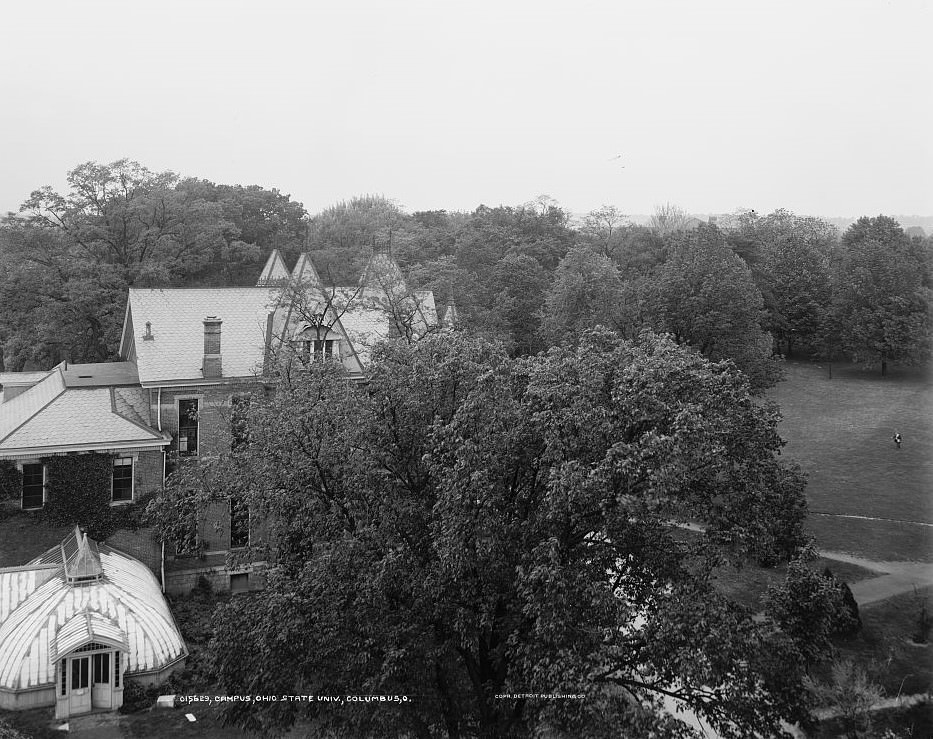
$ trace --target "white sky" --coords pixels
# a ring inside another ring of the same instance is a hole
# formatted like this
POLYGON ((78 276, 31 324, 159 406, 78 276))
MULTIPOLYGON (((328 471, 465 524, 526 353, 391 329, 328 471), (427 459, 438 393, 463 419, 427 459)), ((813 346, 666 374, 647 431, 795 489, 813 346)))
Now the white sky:
POLYGON ((5 0, 0 18, 0 213, 16 208, 36 186, 64 187, 66 171, 85 161, 130 157, 155 170, 167 169, 228 184, 259 184, 289 193, 312 213, 356 194, 379 193, 395 199, 408 211, 429 209, 470 210, 478 205, 519 204, 546 192, 574 213, 611 203, 628 213, 647 213, 670 200, 691 212, 726 212, 741 207, 831 216, 933 213, 933 4, 926 0, 766 2, 742 1, 651 2, 387 0, 383 2, 5 0))

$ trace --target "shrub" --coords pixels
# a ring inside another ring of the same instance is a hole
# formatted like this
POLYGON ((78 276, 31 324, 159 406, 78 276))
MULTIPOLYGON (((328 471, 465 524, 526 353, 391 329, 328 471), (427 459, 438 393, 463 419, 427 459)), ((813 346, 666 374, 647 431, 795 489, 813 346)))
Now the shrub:
POLYGON ((161 686, 144 686, 133 679, 127 679, 124 684, 123 703, 119 710, 122 713, 135 713, 150 708, 153 704, 158 696, 161 692, 161 686))
POLYGON ((861 631, 862 625, 858 605, 848 584, 836 577, 828 567, 823 570, 823 576, 835 584, 842 600, 842 608, 838 618, 833 628, 833 635, 849 639, 853 638, 861 631))
POLYGON ((819 703, 835 710, 848 737, 871 737, 871 707, 883 697, 883 689, 872 681, 866 669, 862 666, 848 659, 834 661, 831 668, 831 676, 829 682, 822 682, 806 677, 804 683, 819 703))

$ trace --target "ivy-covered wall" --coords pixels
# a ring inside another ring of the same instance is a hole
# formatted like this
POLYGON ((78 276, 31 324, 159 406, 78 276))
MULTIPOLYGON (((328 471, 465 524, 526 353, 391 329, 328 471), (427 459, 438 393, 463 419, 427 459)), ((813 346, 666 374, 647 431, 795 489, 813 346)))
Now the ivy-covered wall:
POLYGON ((78 524, 94 539, 104 539, 112 533, 110 504, 113 458, 109 455, 91 453, 54 457, 44 460, 46 467, 46 503, 44 509, 44 517, 52 526, 60 526, 78 524))
POLYGON ((13 461, 7 460, 0 460, 0 500, 19 500, 21 495, 22 485, 22 474, 13 461))
POLYGON ((141 524, 141 517, 145 510, 148 496, 138 499, 134 502, 114 507, 110 506, 112 492, 113 457, 107 454, 83 453, 74 455, 51 457, 41 460, 46 466, 46 503, 39 516, 51 526, 66 526, 79 525, 93 539, 101 541, 108 538, 118 529, 136 530, 141 524))

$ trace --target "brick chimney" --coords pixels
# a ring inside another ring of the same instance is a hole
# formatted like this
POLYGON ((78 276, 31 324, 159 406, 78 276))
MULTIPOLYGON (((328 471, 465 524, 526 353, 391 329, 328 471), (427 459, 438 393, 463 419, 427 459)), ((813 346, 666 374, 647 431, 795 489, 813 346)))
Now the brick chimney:
POLYGON ((221 328, 222 320, 214 316, 208 316, 203 320, 204 330, 204 353, 202 367, 202 373, 205 378, 222 376, 221 335, 221 328))

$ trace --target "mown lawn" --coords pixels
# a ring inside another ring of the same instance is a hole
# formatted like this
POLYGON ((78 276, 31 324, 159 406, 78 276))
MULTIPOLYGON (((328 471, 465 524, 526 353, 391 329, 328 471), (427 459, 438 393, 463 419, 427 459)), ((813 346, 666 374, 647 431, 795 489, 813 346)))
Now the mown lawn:
MULTIPOLYGON (((782 583, 786 577, 787 565, 783 564, 773 568, 763 568, 749 564, 739 569, 729 565, 718 568, 714 573, 715 589, 732 600, 745 606, 755 612, 761 611, 763 607, 761 599, 770 586, 782 583)), ((819 558, 808 565, 817 572, 822 572, 828 567, 838 580, 850 584, 877 576, 879 573, 849 563, 819 558)))
POLYGON ((904 560, 933 561, 933 528, 905 522, 933 523, 933 383, 928 373, 917 369, 894 367, 884 379, 878 370, 867 370, 852 366, 834 365, 831 379, 826 365, 801 362, 787 362, 786 379, 768 395, 780 405, 784 416, 780 431, 788 443, 783 453, 800 464, 810 477, 807 492, 811 513, 808 526, 822 548, 847 552, 878 560, 904 560), (823 515, 828 513, 850 515, 892 520, 872 521, 823 515), (891 438, 896 430, 903 436, 902 449, 897 449, 891 438))

